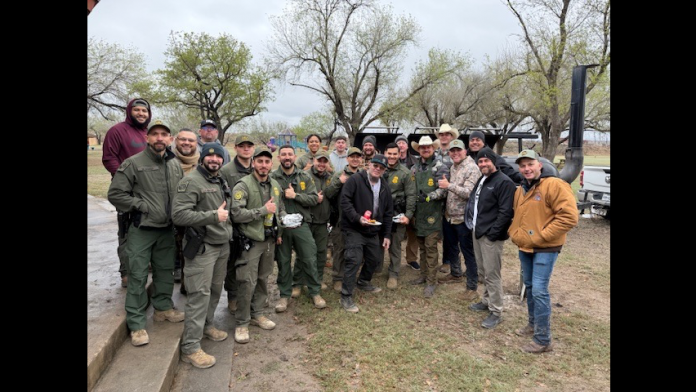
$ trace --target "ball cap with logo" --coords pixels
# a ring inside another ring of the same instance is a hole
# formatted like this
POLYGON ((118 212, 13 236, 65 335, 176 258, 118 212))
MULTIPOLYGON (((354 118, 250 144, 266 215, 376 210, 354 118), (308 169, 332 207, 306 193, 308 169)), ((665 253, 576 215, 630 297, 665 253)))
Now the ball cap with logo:
POLYGON ((217 129, 215 122, 209 119, 206 119, 202 121, 200 125, 200 128, 202 128, 207 125, 213 126, 212 127, 217 129))
POLYGON ((463 141, 459 139, 456 139, 451 142, 450 141, 449 148, 450 150, 454 148, 458 148, 464 150, 465 150, 464 142, 463 141))
POLYGON ((148 135, 152 129, 157 126, 162 127, 170 134, 171 134, 171 130, 167 124, 163 121, 159 119, 158 119, 151 122, 148 127, 148 135))
POLYGON ((236 136, 235 141, 235 146, 237 146, 243 143, 249 143, 253 146, 254 144, 249 135, 245 134, 240 134, 236 136))
POLYGON ((256 147, 254 151, 253 158, 256 158, 257 156, 264 155, 272 159, 272 154, 268 148, 261 146, 257 147, 256 147))
POLYGON ((388 167, 387 161, 386 157, 382 154, 376 154, 371 160, 372 163, 376 163, 380 164, 386 168, 388 167))
POLYGON ((538 154, 533 150, 529 149, 524 149, 526 150, 523 150, 519 153, 515 163, 519 163, 520 160, 524 158, 535 159, 533 160, 538 160, 539 158, 538 154))

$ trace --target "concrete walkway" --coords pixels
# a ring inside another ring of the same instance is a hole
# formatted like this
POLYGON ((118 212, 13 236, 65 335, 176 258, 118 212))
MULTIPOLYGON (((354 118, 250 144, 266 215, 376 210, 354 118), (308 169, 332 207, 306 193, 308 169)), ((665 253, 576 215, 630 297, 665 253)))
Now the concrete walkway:
MULTIPOLYGON (((125 319, 125 299, 126 289, 120 287, 119 261, 117 255, 117 226, 115 209, 108 201, 88 195, 88 388, 88 392, 133 390, 144 391, 198 391, 203 385, 208 390, 221 391, 229 389, 234 347, 234 317, 227 312, 227 301, 225 291, 221 297, 215 317, 218 328, 230 331, 230 337, 222 342, 212 342, 206 339, 201 342, 203 349, 217 358, 217 364, 209 369, 198 369, 179 361, 179 346, 184 323, 152 322, 153 307, 147 309, 147 328, 150 339, 149 345, 138 347, 131 346, 125 319)), ((185 310, 186 297, 179 293, 179 284, 175 284, 172 298, 177 309, 185 310)))

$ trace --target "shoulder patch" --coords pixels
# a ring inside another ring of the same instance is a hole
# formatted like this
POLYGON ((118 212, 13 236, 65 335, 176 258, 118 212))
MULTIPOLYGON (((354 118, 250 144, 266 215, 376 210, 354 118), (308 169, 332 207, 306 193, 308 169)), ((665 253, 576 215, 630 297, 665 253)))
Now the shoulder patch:
POLYGON ((301 190, 303 190, 303 192, 306 188, 306 184, 303 180, 302 182, 301 180, 300 185, 301 190))
POLYGON ((237 200, 241 200, 243 196, 243 192, 241 191, 237 191, 234 195, 234 199, 237 200))
POLYGON ((123 172, 127 168, 132 164, 132 162, 131 160, 127 160, 123 162, 122 163, 118 168, 117 171, 123 172))
POLYGON ((280 196, 280 193, 278 187, 274 187, 274 192, 276 196, 280 196))
POLYGON ((398 184, 399 180, 399 177, 398 176, 394 176, 392 180, 392 183, 397 184, 398 184))
POLYGON ((177 192, 181 193, 185 192, 190 182, 191 181, 187 180, 185 181, 180 181, 178 184, 177 188, 177 192))

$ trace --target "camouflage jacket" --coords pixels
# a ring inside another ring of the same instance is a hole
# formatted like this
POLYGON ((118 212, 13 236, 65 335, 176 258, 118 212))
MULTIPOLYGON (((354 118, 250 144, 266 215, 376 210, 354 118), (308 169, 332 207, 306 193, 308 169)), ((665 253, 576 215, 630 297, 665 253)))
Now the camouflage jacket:
POLYGON ((453 164, 450 168, 450 183, 447 189, 448 193, 446 202, 445 217, 451 224, 459 224, 464 223, 464 219, 466 207, 469 197, 481 175, 480 170, 471 157, 467 156, 459 165, 453 164))

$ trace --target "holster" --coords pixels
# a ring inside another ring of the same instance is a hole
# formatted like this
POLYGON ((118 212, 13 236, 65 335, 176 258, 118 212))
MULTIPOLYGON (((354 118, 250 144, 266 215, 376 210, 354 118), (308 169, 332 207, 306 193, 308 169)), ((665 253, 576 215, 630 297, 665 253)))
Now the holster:
POLYGON ((194 259, 197 254, 200 247, 203 243, 205 237, 206 231, 205 227, 197 229, 193 227, 187 227, 185 232, 186 244, 182 252, 185 257, 189 259, 194 259))
POLYGON ((130 223, 131 223, 130 219, 130 215, 128 212, 118 211, 117 215, 118 231, 118 238, 123 239, 126 237, 130 223))

